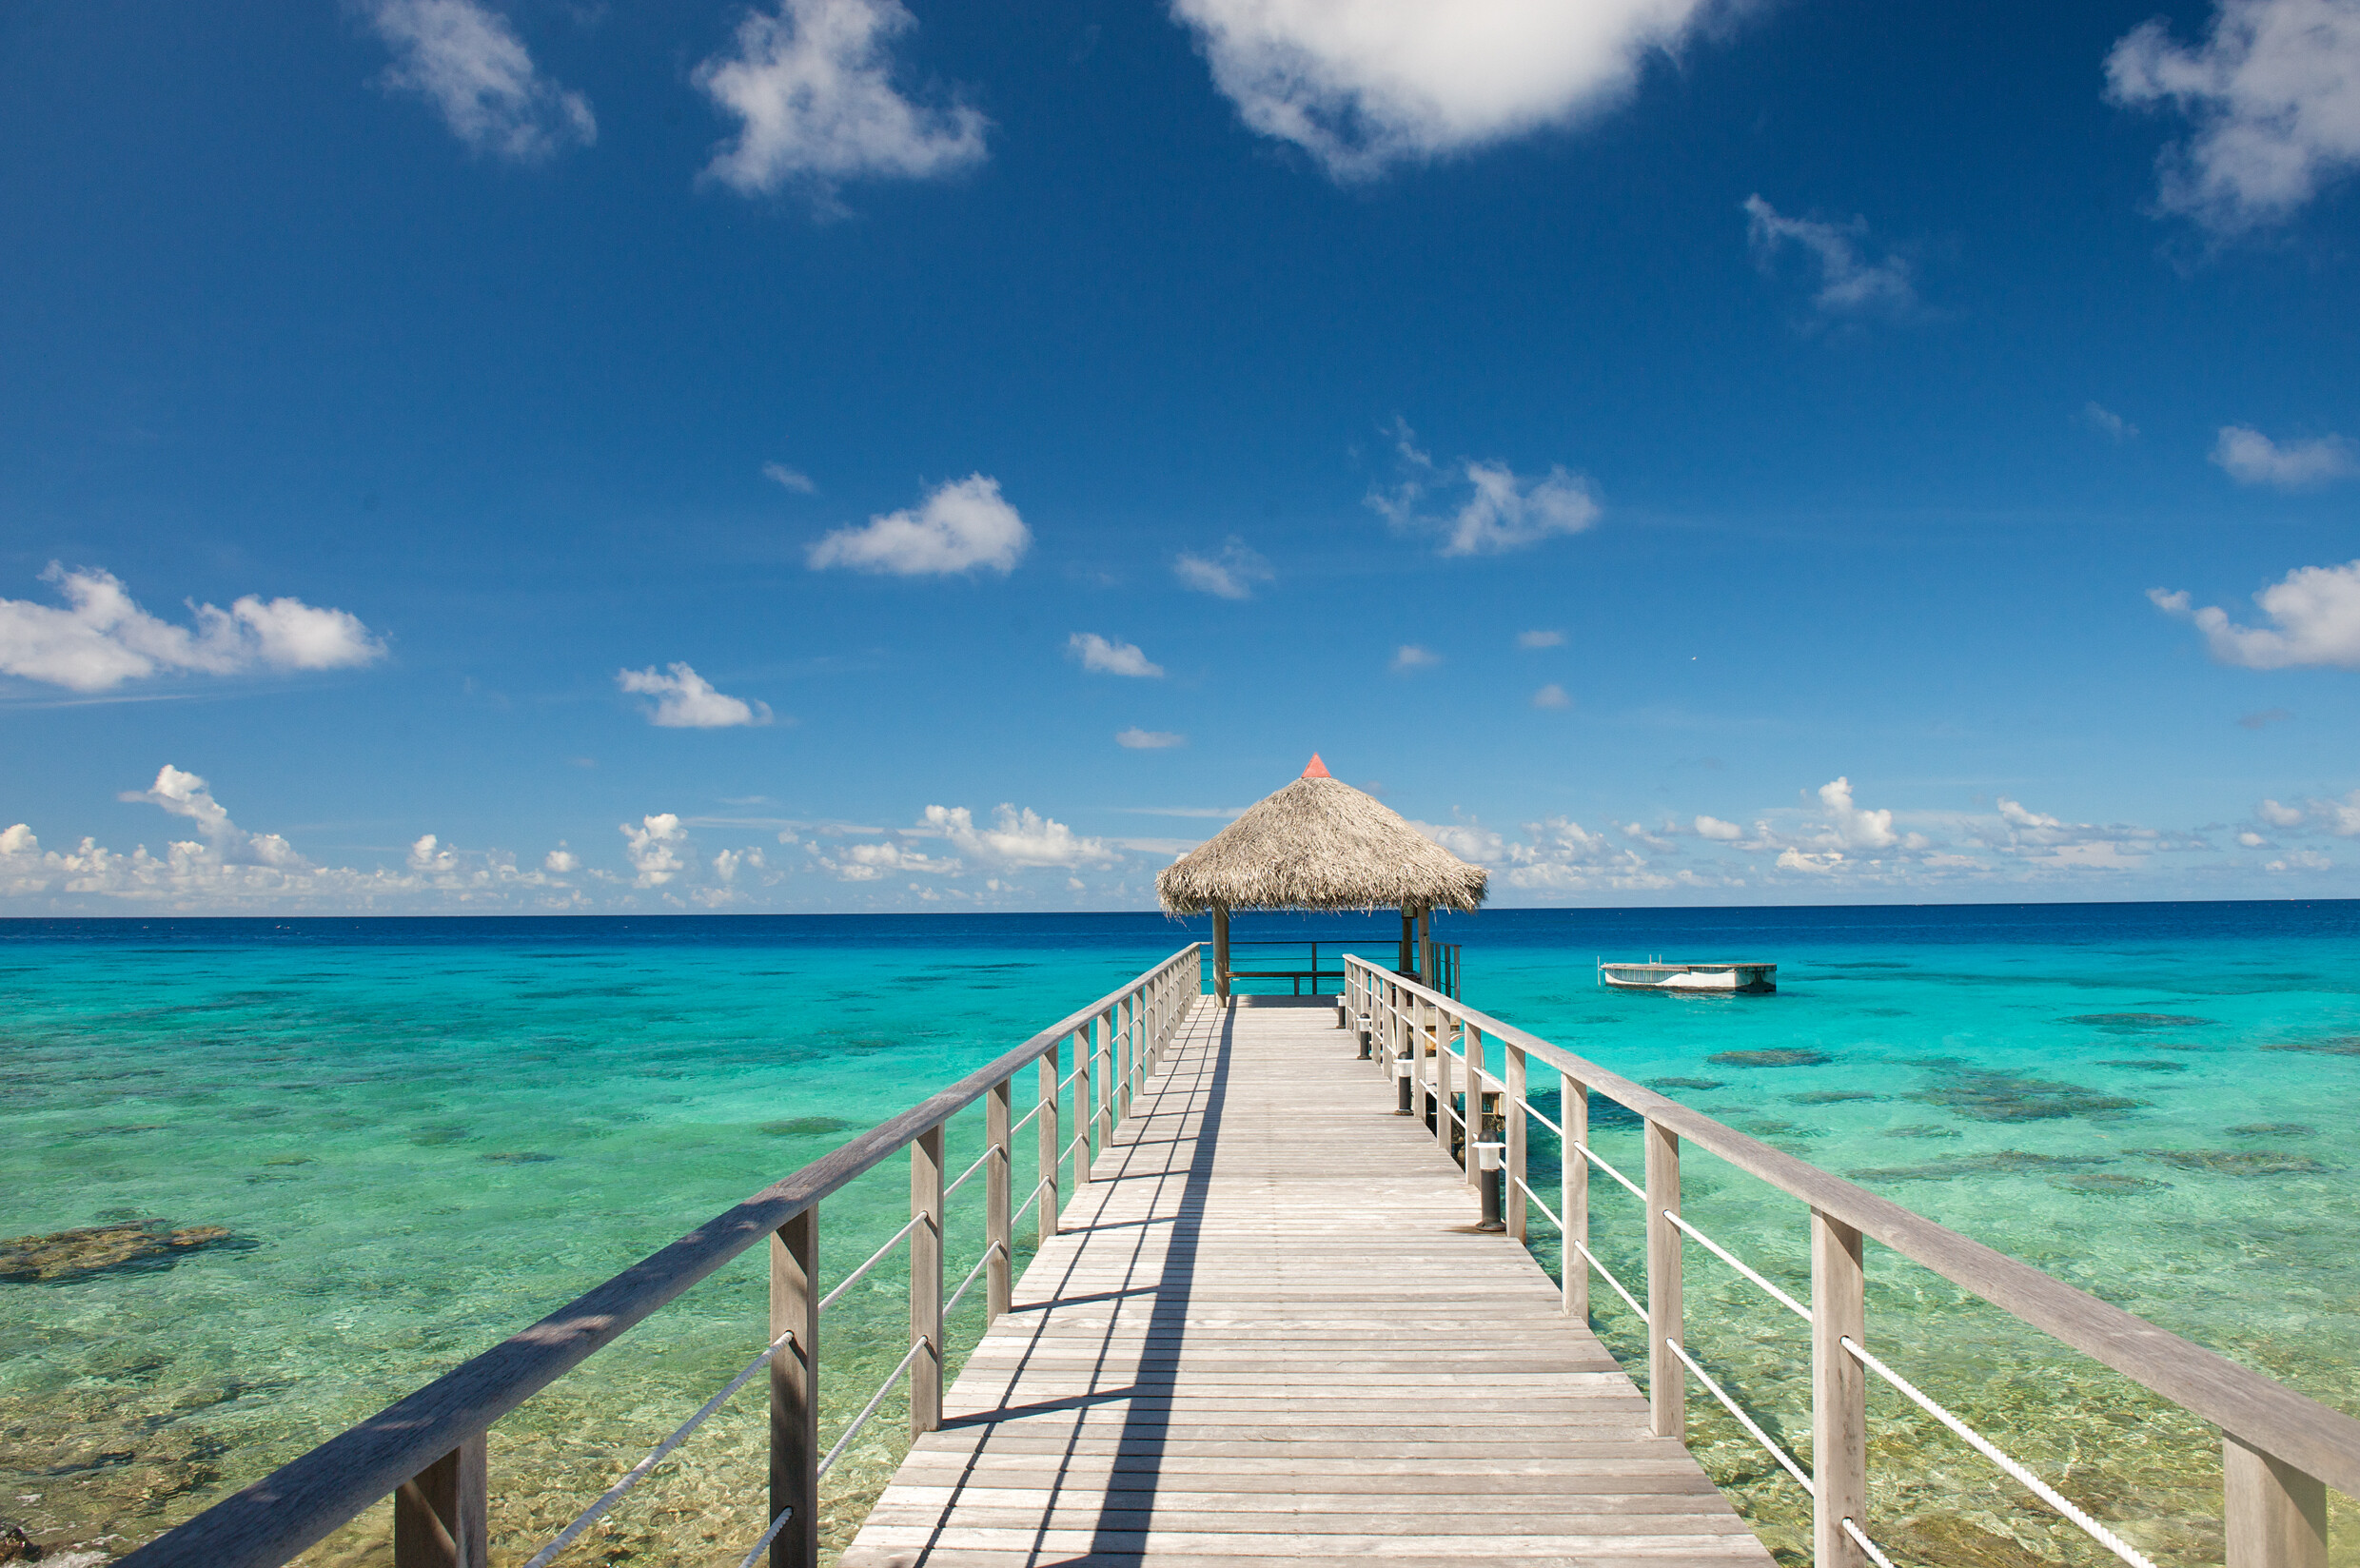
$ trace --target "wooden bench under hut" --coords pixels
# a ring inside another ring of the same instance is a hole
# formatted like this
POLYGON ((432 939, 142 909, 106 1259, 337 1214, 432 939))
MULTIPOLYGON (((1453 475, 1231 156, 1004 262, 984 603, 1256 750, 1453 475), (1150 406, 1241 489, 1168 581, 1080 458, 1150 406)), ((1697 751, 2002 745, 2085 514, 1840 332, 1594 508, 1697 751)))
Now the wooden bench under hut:
POLYGON ((1486 898, 1488 873, 1417 833, 1401 815, 1362 791, 1334 778, 1315 753, 1300 778, 1257 803, 1220 833, 1158 873, 1157 888, 1163 907, 1173 914, 1211 913, 1215 994, 1228 1002, 1233 979, 1303 978, 1295 970, 1232 969, 1229 920, 1233 910, 1365 911, 1398 907, 1403 920, 1397 971, 1455 995, 1455 954, 1433 938, 1431 917, 1436 909, 1473 912, 1486 898))

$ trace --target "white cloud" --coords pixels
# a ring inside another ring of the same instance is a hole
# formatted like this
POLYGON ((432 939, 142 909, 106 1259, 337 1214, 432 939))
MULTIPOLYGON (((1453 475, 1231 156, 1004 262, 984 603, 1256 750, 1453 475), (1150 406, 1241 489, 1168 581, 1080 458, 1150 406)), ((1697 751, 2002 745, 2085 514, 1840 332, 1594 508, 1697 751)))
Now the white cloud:
POLYGON ((368 21, 395 56, 383 80, 386 87, 420 94, 437 109, 453 134, 471 148, 520 163, 539 162, 571 147, 592 145, 597 124, 582 95, 561 88, 539 73, 527 49, 506 18, 471 0, 372 0, 364 9, 368 21))
POLYGON ((1708 6, 1704 0, 1463 0, 1448 6, 1410 0, 1173 0, 1173 14, 1194 30, 1216 83, 1251 130, 1301 146, 1336 179, 1371 178, 1391 165, 1481 147, 1545 126, 1565 124, 1618 100, 1631 87, 1643 55, 1677 45, 1708 6))
POLYGON ((695 83, 741 127, 708 164, 704 176, 746 195, 773 193, 792 182, 806 183, 824 206, 840 181, 867 176, 922 179, 954 172, 984 160, 986 118, 967 105, 923 108, 895 88, 888 39, 916 25, 897 0, 783 0, 775 12, 753 11, 738 24, 733 50, 708 58, 695 70, 695 83))
POLYGON ((1572 699, 1562 685, 1550 682, 1535 692, 1530 700, 1535 709, 1555 710, 1569 709, 1572 705, 1572 699))
POLYGON ((762 464, 761 472, 765 478, 792 492, 808 495, 816 493, 817 486, 810 477, 798 470, 776 461, 769 461, 762 464))
POLYGON ((1067 650, 1079 659, 1085 671, 1132 677, 1161 678, 1165 673, 1163 667, 1149 660, 1139 647, 1133 644, 1116 642, 1093 633, 1074 633, 1069 638, 1067 650))
POLYGON ((1516 638, 1517 647, 1524 650, 1536 650, 1563 646, 1566 640, 1562 631, 1548 630, 1531 630, 1519 633, 1516 638))
POLYGON ((2285 832, 2323 832, 2338 837, 2360 837, 2360 789, 2338 798, 2310 797, 2298 807, 2287 806, 2273 799, 2264 799, 2257 808, 2256 814, 2262 822, 2285 832))
POLYGON ((2205 635, 2212 657, 2223 663, 2262 670, 2309 665, 2360 668, 2360 559, 2345 565, 2298 568, 2253 597, 2272 625, 2254 629, 2236 624, 2218 607, 2193 608, 2189 593, 2151 589, 2148 597, 2161 611, 2190 619, 2205 635))
POLYGON ((1541 479, 1521 480, 1505 463, 1469 461, 1457 465, 1450 480, 1416 443, 1414 432, 1398 416, 1389 429, 1399 458, 1401 477, 1391 490, 1372 489, 1365 500, 1399 531, 1439 533, 1444 540, 1440 553, 1446 556, 1495 554, 1528 547, 1551 538, 1581 533, 1594 525, 1603 511, 1587 478, 1555 465, 1541 479), (1426 513, 1425 500, 1437 484, 1465 482, 1466 495, 1454 514, 1444 516, 1426 513))
POLYGON ((686 867, 678 853, 688 837, 676 813, 644 814, 639 825, 620 824, 618 829, 626 841, 626 855, 635 872, 634 886, 640 888, 658 887, 669 882, 686 867))
POLYGON ((2287 220, 2329 183, 2360 163, 2360 4, 2352 0, 2221 0, 2205 42, 2192 49, 2175 43, 2164 19, 2149 20, 2116 42, 2107 58, 2108 98, 2119 106, 2173 107, 2187 117, 2194 133, 2189 142, 2167 147, 2158 157, 2159 205, 2223 236, 2287 220))
POLYGON ((2242 847, 2252 849, 2270 848, 2272 842, 2259 833, 2249 830, 2237 833, 2236 840, 2242 847))
POLYGON ((562 845, 549 852, 543 858, 543 867, 549 873, 560 875, 569 874, 579 871, 581 864, 579 856, 562 845))
POLYGON ((1869 227, 1862 217, 1840 225, 1783 216, 1757 193, 1740 205, 1748 219, 1748 240, 1765 272, 1790 245, 1800 248, 1818 267, 1818 284, 1812 304, 1825 318, 1908 314, 1918 302, 1907 261, 1892 253, 1872 261, 1862 253, 1869 227))
POLYGON ((2330 857, 2318 852, 2306 850, 2291 853, 2280 858, 2266 863, 2265 870, 2270 872, 2282 874, 2305 872, 2322 872, 2333 869, 2334 863, 2330 857))
POLYGON ((951 575, 976 569, 1011 573, 1031 543, 1032 535, 1014 508, 1002 498, 997 480, 979 474, 935 488, 918 507, 873 517, 867 526, 833 531, 808 551, 808 563, 816 570, 838 565, 870 572, 906 576, 951 575))
POLYGON ((2309 488, 2360 472, 2350 442, 2331 435, 2280 444, 2254 428, 2232 425, 2221 427, 2210 459, 2240 482, 2291 490, 2309 488))
POLYGON ((1703 814, 1699 814, 1694 819, 1694 830, 1700 836, 1711 840, 1727 842, 1738 840, 1743 836, 1743 829, 1737 824, 1703 814))
POLYGON ((1145 750, 1176 748, 1186 744, 1186 736, 1176 733, 1147 730, 1134 726, 1117 733, 1115 737, 1119 745, 1127 749, 1145 750))
POLYGON ((1275 574, 1265 558, 1243 543, 1241 539, 1231 536, 1218 554, 1210 557, 1182 552, 1172 564, 1176 578, 1187 588, 1235 600, 1250 598, 1255 584, 1273 580, 1275 574))
POLYGON ((668 664, 669 675, 659 674, 654 669, 619 671, 615 681, 624 693, 656 696, 659 700, 649 714, 650 722, 661 728, 714 728, 767 725, 774 720, 768 705, 720 694, 683 660, 668 664))
POLYGON ((2256 815, 2267 824, 2283 830, 2300 827, 2307 816, 2303 810, 2283 805, 2274 799, 2265 798, 2257 807, 2256 815))
POLYGON ((1390 662, 1391 669, 1399 675, 1437 665, 1442 661, 1442 656, 1426 648, 1413 644, 1405 644, 1397 648, 1390 662))
POLYGON ((2084 423, 2118 443, 2135 440, 2139 434, 2138 427, 2120 415, 2105 407, 2094 401, 2086 402, 2080 416, 2084 423))
POLYGON ((929 805, 924 812, 925 831, 939 833, 963 854, 987 863, 1013 867, 1072 867, 1092 862, 1108 862, 1118 858, 1102 841, 1074 833, 1069 827, 1028 809, 1021 811, 1005 802, 996 809, 992 829, 976 829, 970 809, 929 805))
POLYGON ((1830 825, 1846 848, 1854 850, 1875 850, 1895 847, 1900 840, 1893 829, 1894 813, 1890 809, 1869 810, 1856 806, 1848 777, 1840 777, 1819 788, 1818 794, 1830 825))
POLYGON ((144 792, 127 792, 119 798, 154 804, 167 812, 190 819, 207 841, 213 854, 226 864, 265 866, 292 871, 312 870, 287 840, 276 833, 252 834, 236 827, 226 810, 211 795, 206 778, 164 764, 150 789, 144 792))
POLYGON ((357 617, 340 610, 316 608, 290 598, 242 597, 226 613, 210 604, 193 605, 194 630, 151 617, 130 598, 120 580, 102 569, 67 570, 53 562, 41 578, 58 587, 68 608, 0 598, 0 673, 86 692, 101 691, 163 671, 227 675, 255 669, 315 670, 364 665, 383 656, 383 645, 357 617))

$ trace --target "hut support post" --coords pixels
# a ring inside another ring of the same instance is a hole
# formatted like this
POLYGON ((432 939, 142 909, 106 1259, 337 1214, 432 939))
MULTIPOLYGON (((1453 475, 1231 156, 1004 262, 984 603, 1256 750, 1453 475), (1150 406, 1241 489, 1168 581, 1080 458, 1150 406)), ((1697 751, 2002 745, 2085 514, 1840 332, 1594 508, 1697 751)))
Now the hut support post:
POLYGON ((1224 906, 1215 905, 1212 911, 1215 980, 1215 995, 1225 1004, 1230 996, 1229 911, 1224 906))
POLYGON ((1430 910, 1420 910, 1416 922, 1418 978, 1422 984, 1433 989, 1437 983, 1430 910))
POLYGON ((1412 975, 1414 970, 1415 912, 1406 905, 1402 911, 1402 926, 1396 970, 1398 973, 1406 977, 1412 975))

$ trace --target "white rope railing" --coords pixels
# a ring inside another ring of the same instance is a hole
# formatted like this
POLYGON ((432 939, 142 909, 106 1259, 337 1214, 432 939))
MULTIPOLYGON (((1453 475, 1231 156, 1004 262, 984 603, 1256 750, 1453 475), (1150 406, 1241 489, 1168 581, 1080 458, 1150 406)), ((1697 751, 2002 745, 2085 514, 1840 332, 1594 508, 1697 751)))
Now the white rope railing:
POLYGON ((930 1217, 924 1210, 916 1214, 864 1262, 854 1270, 821 1300, 817 1311, 824 1313, 839 1297, 889 1253, 923 1221, 930 1217))
POLYGON ((969 1179, 982 1169, 988 1161, 1003 1150, 995 1145, 991 1147, 944 1189, 945 1202, 969 1179))
POLYGON ((871 1397, 869 1401, 816 1466, 815 1479, 823 1479, 846 1447, 874 1414, 919 1352, 929 1346, 931 1342, 921 1336, 913 1342, 908 1351, 871 1397))
POLYGON ((1648 1316, 1646 1310, 1611 1272, 1583 1243, 1568 1235, 1564 1238, 1606 1282, 1621 1297, 1633 1312, 1643 1320, 1648 1316))
POLYGON ((1879 1568, 1896 1568, 1891 1560, 1850 1517, 1840 1519, 1840 1526, 1879 1568))
POLYGON ((1592 1163, 1644 1203, 1646 1196, 1644 1189, 1609 1164, 1585 1144, 1576 1143, 1574 1147, 1592 1163))
POLYGON ((1520 1100, 1515 1103, 1524 1109, 1528 1117, 1539 1122, 1562 1139, 1564 1135, 1564 1130, 1562 1126, 1535 1108, 1528 1101, 1520 1100))
POLYGON ((1740 1261, 1675 1212, 1669 1209, 1662 1211, 1666 1220, 1808 1323, 1812 1321, 1812 1312, 1780 1287, 1740 1261))
POLYGON ((793 1510, 791 1506, 782 1510, 771 1522, 751 1549, 741 1560, 738 1568, 753 1568, 792 1516, 793 1510))
POLYGON ((1090 1135, 1090 1128, 1086 1125, 1079 1133, 1060 1150, 1059 1159, 1060 1163, 1077 1147, 1086 1142, 1090 1135))
POLYGON ((1010 1129, 1011 1138, 1041 1114, 1052 1102, 1046 1100, 1041 1100, 1023 1117, 1013 1124, 1010 1129))
POLYGON ((1771 1440, 1763 1430, 1677 1341, 1666 1336, 1663 1343, 1704 1385, 1756 1441, 1810 1494, 1816 1497, 1816 1488, 1812 1480, 1784 1449, 1771 1440))
POLYGON ((779 1349, 794 1340, 792 1328, 777 1337, 764 1351, 668 1437, 664 1439, 526 1563, 524 1568, 544 1568, 601 1518, 725 1402, 769 1364, 779 1349))
POLYGON ((2086 1513, 1852 1340, 1848 1335, 1839 1339, 1843 1348, 2063 1516, 2133 1568, 2154 1568, 2151 1561, 2086 1513))
POLYGON ((1054 1179, 1053 1175, 1040 1182, 1027 1198, 1021 1205, 1012 1212, 1010 1221, 1012 1227, 1050 1186, 1054 1179))
POLYGON ((1003 1251, 997 1243, 990 1245, 957 1288, 945 1302, 941 1311, 946 1319, 994 1255, 1003 1251))
POLYGON ((1565 1229, 1564 1223, 1521 1177, 1515 1177, 1515 1184, 1530 1203, 1563 1233, 1565 1229))

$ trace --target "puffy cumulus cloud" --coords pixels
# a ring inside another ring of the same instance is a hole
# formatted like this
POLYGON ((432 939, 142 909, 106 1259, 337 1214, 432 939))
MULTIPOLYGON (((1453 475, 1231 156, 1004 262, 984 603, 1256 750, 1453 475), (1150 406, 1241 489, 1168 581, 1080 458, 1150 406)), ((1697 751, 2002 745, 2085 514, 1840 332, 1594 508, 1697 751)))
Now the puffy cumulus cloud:
POLYGON ((1011 573, 1031 543, 1032 536, 1016 510, 1003 499, 996 480, 978 474, 934 489, 918 507, 873 517, 868 525, 833 531, 811 548, 806 559, 814 570, 840 566, 867 572, 903 576, 954 575, 976 570, 1011 573))
POLYGON ((1572 705, 1572 699, 1561 684, 1549 683, 1537 690, 1530 698, 1531 706, 1544 710, 1559 710, 1569 709, 1572 705))
POLYGON ((580 870, 581 864, 580 857, 561 843, 560 847, 549 852, 544 855, 542 864, 545 871, 554 875, 569 875, 580 870))
POLYGON ((2293 829, 2301 826, 2306 821, 2306 813, 2298 807, 2289 807, 2272 798, 2264 798, 2256 809, 2256 816, 2265 823, 2279 829, 2293 829))
POLYGON ((2230 425, 2220 427, 2210 460, 2241 483, 2291 490, 2307 489, 2360 472, 2350 441, 2332 435, 2280 443, 2252 427, 2230 425))
POLYGON ((542 75, 508 20, 474 0, 369 0, 362 11, 394 58, 382 79, 386 88, 420 95, 436 109, 453 134, 473 150, 520 163, 541 162, 562 150, 595 143, 596 124, 587 101, 579 93, 561 88, 542 75))
POLYGON ((2340 837, 2360 837, 2360 789, 2338 798, 2311 797, 2292 807, 2272 799, 2264 799, 2256 809, 2256 817, 2269 826, 2289 833, 2324 833, 2340 837))
POLYGON ((775 11, 751 11, 739 24, 731 49, 705 60, 695 71, 694 83, 740 126, 706 167, 704 177, 747 196, 773 193, 793 183, 807 186, 824 209, 841 182, 863 177, 922 179, 947 175, 984 160, 986 117, 964 103, 922 106, 895 88, 889 41, 916 24, 898 0, 783 0, 775 11))
POLYGON ((1668 871, 1656 866, 1647 856, 1562 815, 1524 825, 1525 840, 1507 846, 1505 882, 1514 889, 1563 892, 1600 891, 1645 892, 1705 884, 1712 874, 1685 869, 1668 871))
POLYGON ((1718 842, 1733 842, 1743 837, 1744 830, 1738 824, 1704 814, 1698 814, 1693 820, 1693 830, 1700 837, 1718 842))
MULTIPOLYGON (((1439 536, 1441 554, 1453 557, 1507 553, 1589 529, 1603 512, 1589 480, 1556 464, 1541 479, 1520 479, 1506 463, 1463 460, 1446 470, 1417 445, 1414 432, 1398 417, 1389 430, 1398 459, 1398 479, 1390 488, 1373 489, 1364 500, 1398 531, 1439 536), (1431 510, 1434 500, 1448 509, 1457 496, 1455 510, 1431 510)), ((1529 648, 1555 644, 1523 643, 1529 648)))
POLYGON ((840 880, 850 882, 875 881, 889 875, 959 875, 965 868, 956 857, 933 856, 897 841, 848 844, 837 854, 818 856, 819 868, 840 880))
POLYGON ((1817 794, 1831 829, 1846 849, 1857 851, 1889 849, 1901 842, 1893 826, 1895 813, 1889 809, 1865 810, 1856 804, 1848 776, 1841 776, 1820 787, 1817 794))
POLYGON ((1465 0, 1445 7, 1426 0, 1174 0, 1172 14, 1193 30, 1217 86, 1252 131, 1303 147, 1336 180, 1370 179, 1390 166, 1482 147, 1546 126, 1564 125, 1615 101, 1629 88, 1647 51, 1673 48, 1710 7, 1705 0, 1465 0))
POLYGON ((977 828, 969 808, 925 807, 922 831, 941 836, 962 854, 984 864, 1010 868, 1037 867, 1070 868, 1093 863, 1111 863, 1119 856, 1101 840, 1077 834, 1066 825, 1032 811, 1004 803, 996 808, 992 828, 977 828))
POLYGON ((2275 874, 2289 874, 2325 872, 2334 869, 2335 863, 2330 856, 2315 851, 2305 850, 2293 852, 2266 863, 2264 868, 2266 872, 2275 874))
POLYGON ((208 603, 192 606, 193 627, 184 627, 151 616, 134 601, 118 578, 101 569, 68 570, 53 562, 42 576, 67 600, 65 608, 0 598, 0 673, 84 692, 98 692, 159 673, 230 675, 260 669, 318 670, 365 665, 383 656, 383 645, 357 617, 340 610, 316 608, 292 598, 242 597, 226 612, 208 603))
POLYGON ((1094 633, 1074 633, 1068 639, 1068 651, 1089 672, 1133 677, 1161 678, 1165 673, 1163 667, 1149 660, 1137 645, 1113 641, 1094 633))
POLYGON ((1442 662, 1442 656, 1421 645, 1405 644, 1398 646, 1390 661, 1390 668, 1397 674, 1406 674, 1435 666, 1442 662))
POLYGON ((43 911, 93 911, 128 903, 196 913, 328 911, 481 907, 573 908, 581 902, 580 892, 544 872, 521 872, 503 852, 457 852, 428 833, 412 843, 400 869, 359 870, 317 865, 279 834, 240 829, 202 776, 167 764, 148 791, 127 792, 121 798, 148 803, 193 824, 198 837, 169 843, 161 855, 141 845, 125 854, 85 837, 70 851, 46 851, 29 823, 0 831, 0 899, 43 911))
POLYGON ((1232 535, 1218 553, 1209 556, 1182 552, 1173 562, 1174 575, 1184 587, 1229 599, 1243 600, 1249 598, 1255 586, 1274 579, 1275 574, 1267 559, 1232 535))
POLYGON ((640 888, 659 887, 672 881, 686 867, 679 852, 685 847, 688 835, 676 813, 646 813, 639 824, 620 823, 618 830, 625 839, 625 853, 634 873, 634 886, 640 888))
POLYGON ((1138 750, 1152 750, 1176 748, 1186 745, 1186 735, 1171 732, 1150 731, 1134 726, 1117 733, 1115 738, 1118 745, 1126 749, 1138 750))
POLYGON ((2003 794, 1996 798, 1996 830, 1977 828, 1973 836, 1984 847, 2009 856, 2061 865, 2126 869, 2159 852, 2212 849, 2212 845, 2197 833, 2173 834, 2134 825, 2068 822, 2054 814, 2036 812, 2003 794))
POLYGON ((2159 209, 2185 217, 2220 236, 2231 236, 2287 220, 2330 182, 2360 164, 2360 0, 2220 0, 2208 36, 2193 49, 2177 43, 2161 17, 2143 24, 2116 42, 2106 62, 2108 98, 2122 107, 2175 109, 2188 120, 2193 135, 2163 149, 2158 158, 2159 209))
POLYGON ((774 721, 768 705, 720 694, 686 662, 678 661, 668 664, 668 674, 659 674, 655 668, 618 671, 616 682, 623 693, 651 696, 659 699, 647 713, 651 722, 661 728, 715 728, 767 725, 774 721))
POLYGON ((1839 224, 1784 216, 1757 193, 1740 205, 1747 218, 1748 243, 1763 271, 1772 272, 1785 254, 1800 254, 1816 272, 1817 284, 1811 305, 1822 319, 1859 319, 1867 316, 1905 316, 1916 308, 1918 298, 1907 261, 1891 253, 1872 257, 1868 250, 1868 225, 1862 217, 1839 224))
POLYGON ((2233 622, 2220 607, 2193 607, 2189 593, 2151 589, 2148 596, 2158 610, 2190 620, 2204 635, 2211 655, 2219 662, 2259 670, 2315 665, 2360 669, 2360 559, 2341 566, 2300 567, 2252 597, 2272 625, 2251 628, 2233 622))

